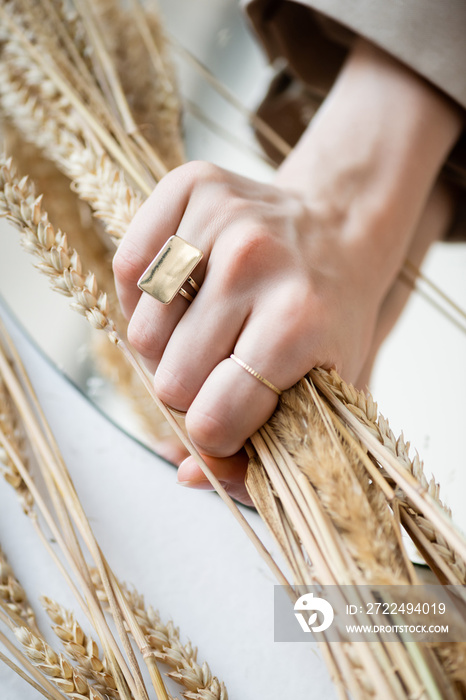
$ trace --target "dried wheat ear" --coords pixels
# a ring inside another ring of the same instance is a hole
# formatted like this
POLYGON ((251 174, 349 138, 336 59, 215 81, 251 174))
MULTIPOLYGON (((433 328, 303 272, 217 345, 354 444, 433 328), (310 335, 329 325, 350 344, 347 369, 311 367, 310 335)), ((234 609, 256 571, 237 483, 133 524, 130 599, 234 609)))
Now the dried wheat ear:
POLYGON ((170 666, 169 676, 184 689, 184 697, 196 700, 211 699, 228 700, 225 685, 215 677, 207 664, 198 665, 196 649, 190 644, 181 644, 179 631, 171 622, 165 625, 152 608, 146 608, 141 596, 120 585, 108 566, 93 536, 64 463, 12 342, 0 323, 0 386, 1 390, 0 445, 5 481, 16 490, 20 503, 42 542, 70 586, 95 632, 95 638, 84 632, 75 614, 45 596, 42 603, 53 624, 53 631, 63 645, 64 653, 60 653, 46 640, 42 630, 38 628, 32 607, 22 586, 0 549, 0 623, 14 632, 19 646, 14 646, 0 629, 0 641, 23 667, 23 672, 2 654, 0 657, 46 697, 58 700, 65 695, 73 699, 149 698, 133 651, 128 664, 121 652, 130 650, 123 640, 131 633, 148 666, 157 698, 169 698, 155 660, 170 666), (123 637, 121 649, 106 623, 104 612, 112 615, 123 637), (28 453, 34 453, 39 473, 33 478, 28 469, 28 453), (50 543, 52 537, 61 551, 60 560, 50 543), (87 564, 88 555, 98 565, 96 570, 87 564), (47 506, 43 496, 44 491, 53 506, 47 506), (77 533, 81 535, 83 544, 78 544, 77 533))

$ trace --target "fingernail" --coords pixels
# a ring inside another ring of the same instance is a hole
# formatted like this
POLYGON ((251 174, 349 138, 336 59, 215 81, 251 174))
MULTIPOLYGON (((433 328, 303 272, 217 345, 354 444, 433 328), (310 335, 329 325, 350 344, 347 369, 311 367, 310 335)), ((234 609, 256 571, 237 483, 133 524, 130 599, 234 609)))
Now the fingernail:
POLYGON ((207 481, 193 481, 189 480, 181 481, 177 480, 175 484, 189 488, 200 490, 213 490, 212 485, 207 481))

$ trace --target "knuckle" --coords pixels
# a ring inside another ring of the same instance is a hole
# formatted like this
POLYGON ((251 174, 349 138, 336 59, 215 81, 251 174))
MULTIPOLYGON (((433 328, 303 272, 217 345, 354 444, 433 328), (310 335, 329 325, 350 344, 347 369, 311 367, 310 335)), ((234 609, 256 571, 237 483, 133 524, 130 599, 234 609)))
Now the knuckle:
POLYGON ((229 436, 229 431, 227 426, 220 417, 212 412, 200 410, 193 407, 188 412, 186 418, 186 427, 191 438, 201 452, 210 456, 217 457, 224 457, 230 454, 227 444, 229 436))
POLYGON ((193 182, 202 181, 208 181, 217 178, 220 168, 212 163, 206 161, 194 160, 181 166, 177 169, 179 176, 187 179, 193 182))
POLYGON ((157 395, 161 400, 169 406, 177 410, 186 411, 192 400, 191 392, 180 371, 173 371, 161 364, 156 373, 154 379, 154 388, 157 395))
POLYGON ((270 245, 271 241, 271 237, 268 229, 264 224, 258 223, 254 223, 249 226, 244 234, 238 238, 234 246, 234 252, 237 257, 244 261, 252 259, 261 259, 264 253, 270 245))
POLYGON ((128 326, 127 335, 129 343, 146 359, 155 359, 158 355, 158 350, 157 337, 151 325, 143 318, 141 314, 135 313, 132 317, 128 326))
POLYGON ((254 224, 247 227, 245 232, 232 240, 224 274, 225 274, 225 283, 229 286, 234 283, 239 279, 252 279, 262 270, 268 265, 272 251, 271 238, 266 226, 254 224))
POLYGON ((134 285, 138 280, 141 274, 141 260, 140 256, 135 255, 129 251, 125 251, 120 249, 113 258, 112 265, 114 275, 117 281, 121 284, 134 285))
POLYGON ((316 295, 315 290, 304 280, 289 280, 284 284, 278 286, 271 302, 271 313, 275 324, 281 329, 275 340, 275 346, 280 353, 284 353, 288 350, 298 347, 303 338, 314 339, 322 334, 326 326, 328 314, 321 308, 320 300, 316 295))

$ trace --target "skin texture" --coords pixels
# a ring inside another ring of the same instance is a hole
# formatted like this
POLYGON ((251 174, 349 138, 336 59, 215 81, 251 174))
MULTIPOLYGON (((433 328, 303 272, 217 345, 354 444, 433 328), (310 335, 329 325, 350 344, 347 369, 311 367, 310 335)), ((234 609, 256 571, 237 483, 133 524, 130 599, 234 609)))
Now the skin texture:
MULTIPOLYGON (((460 112, 446 98, 402 65, 364 41, 358 41, 328 98, 270 185, 254 182, 207 163, 193 162, 169 172, 136 215, 114 260, 115 283, 123 311, 130 323, 127 337, 154 374, 154 386, 161 399, 177 410, 186 412, 186 425, 191 438, 232 495, 249 503, 243 482, 247 461, 241 448, 247 438, 269 418, 277 404, 277 395, 228 358, 232 352, 281 389, 289 388, 313 366, 334 367, 347 381, 365 383, 376 349, 404 304, 406 294, 395 281, 408 252, 419 262, 433 238, 443 235, 452 211, 446 194, 436 182, 438 173, 462 127, 460 112), (192 305, 179 296, 167 307, 137 289, 137 280, 170 235, 177 234, 205 252, 193 276, 202 287, 192 305)), ((198 468, 189 457, 179 466, 179 481, 197 488, 211 488, 198 468)))

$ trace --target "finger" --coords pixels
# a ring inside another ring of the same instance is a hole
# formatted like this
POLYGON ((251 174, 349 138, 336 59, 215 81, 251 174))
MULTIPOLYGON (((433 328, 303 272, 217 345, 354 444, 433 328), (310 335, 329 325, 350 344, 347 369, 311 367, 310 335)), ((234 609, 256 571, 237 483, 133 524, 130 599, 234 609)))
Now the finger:
POLYGON ((186 416, 186 426, 191 439, 202 452, 211 456, 223 458, 230 456, 240 450, 247 438, 263 425, 272 414, 277 404, 278 396, 267 387, 259 382, 230 359, 226 359, 215 367, 204 383, 191 405, 186 416))
POLYGON ((217 365, 230 355, 249 311, 249 302, 238 294, 234 297, 222 293, 223 277, 216 271, 208 274, 194 301, 178 323, 175 328, 166 326, 164 331, 167 343, 154 377, 154 385, 157 395, 170 406, 181 411, 187 411, 206 379, 217 365))
POLYGON ((176 233, 181 221, 194 185, 193 169, 187 166, 183 166, 172 171, 162 179, 148 199, 137 212, 121 242, 113 261, 116 289, 123 313, 128 320, 131 316, 141 295, 136 283, 168 238, 176 233))
MULTIPOLYGON (((208 326, 217 316, 212 309, 211 299, 221 299, 221 294, 217 295, 216 288, 212 290, 208 280, 203 283, 203 279, 210 255, 210 242, 207 236, 201 242, 196 234, 196 230, 206 231, 202 226, 196 226, 195 217, 191 217, 190 222, 180 222, 179 233, 183 239, 190 242, 196 237, 196 244, 202 246, 204 257, 193 272, 193 277, 201 286, 192 304, 178 293, 171 303, 166 305, 146 293, 142 294, 135 309, 128 327, 128 340, 144 359, 149 371, 154 372, 163 356, 167 345, 172 336, 176 334, 176 339, 170 342, 172 352, 164 361, 165 370, 161 372, 160 377, 165 376, 167 380, 158 382, 161 389, 160 397, 171 406, 180 410, 187 410, 189 404, 184 401, 180 404, 178 400, 171 402, 171 385, 184 386, 178 382, 182 374, 188 376, 184 362, 189 362, 189 367, 194 369, 193 377, 198 376, 199 371, 190 360, 192 354, 200 358, 198 342, 205 336, 204 326, 208 326), (186 317, 182 332, 177 330, 178 323, 186 317)), ((183 287, 188 291, 192 286, 187 282, 183 287)), ((218 317, 221 321, 225 314, 221 313, 218 317)), ((220 325, 216 331, 218 338, 220 325)))
MULTIPOLYGON (((206 463, 230 495, 237 500, 246 505, 253 506, 253 503, 247 491, 245 484, 245 478, 248 465, 248 458, 245 451, 243 450, 233 456, 225 459, 221 459, 203 456, 206 463)), ((199 490, 215 490, 193 457, 189 457, 183 461, 178 470, 178 484, 199 490)))
POLYGON ((172 464, 178 466, 189 456, 189 452, 177 438, 172 437, 159 440, 155 440, 151 445, 156 453, 161 457, 172 464))
POLYGON ((170 304, 166 305, 146 293, 142 293, 127 329, 127 336, 130 343, 143 358, 146 365, 151 373, 155 372, 171 334, 184 313, 189 311, 189 302, 178 294, 170 304))
MULTIPOLYGON (((227 359, 217 365, 207 378, 187 412, 186 423, 190 437, 201 452, 217 457, 226 457, 237 452, 248 438, 270 418, 277 404, 278 397, 275 392, 231 359, 227 359)), ((240 335, 233 353, 280 390, 288 389, 314 366, 322 364, 317 348, 313 346, 313 338, 303 333, 304 325, 300 313, 295 313, 295 319, 284 305, 280 310, 280 301, 270 298, 271 308, 279 312, 275 315, 260 313, 251 314, 240 335)))
MULTIPOLYGON (((139 297, 128 327, 128 339, 133 346, 143 357, 147 366, 151 372, 155 371, 171 336, 184 314, 191 315, 189 300, 179 294, 168 304, 163 304, 149 294, 143 293, 139 297)), ((200 210, 192 200, 186 209, 177 231, 177 235, 185 241, 194 245, 202 251, 203 257, 196 267, 192 274, 192 278, 200 286, 200 290, 197 294, 193 308, 197 308, 199 304, 199 299, 206 296, 203 281, 210 257, 213 238, 210 233, 211 222, 205 208, 200 210)), ((181 342, 181 346, 185 359, 187 355, 186 350, 190 338, 197 339, 202 326, 203 319, 197 313, 197 323, 191 325, 193 332, 188 332, 181 342)), ((182 286, 188 293, 193 291, 191 284, 187 282, 182 286)), ((212 317, 211 308, 204 306, 207 316, 212 317)), ((187 406, 182 408, 171 404, 180 410, 186 410, 187 406)))

